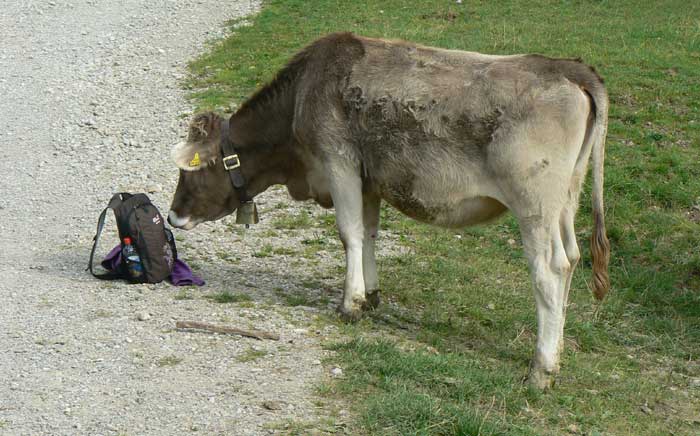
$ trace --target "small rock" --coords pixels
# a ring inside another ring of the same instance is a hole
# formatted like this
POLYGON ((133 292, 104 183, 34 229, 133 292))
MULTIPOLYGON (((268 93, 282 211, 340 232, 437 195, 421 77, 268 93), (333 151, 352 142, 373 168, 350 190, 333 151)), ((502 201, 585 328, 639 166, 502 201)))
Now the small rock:
POLYGON ((640 408, 642 412, 648 415, 650 415, 652 414, 652 410, 645 404, 646 405, 642 405, 641 408, 640 408))
POLYGON ((160 185, 154 185, 148 188, 147 187, 147 192, 150 193, 158 193, 162 191, 162 186, 160 185))
POLYGON ((567 428, 568 432, 572 434, 580 434, 580 428, 575 424, 570 424, 567 428))
POLYGON ((136 315, 137 320, 142 321, 150 320, 151 316, 148 312, 144 311, 140 312, 139 311, 136 315))
POLYGON ((494 303, 490 303, 486 306, 487 308, 487 309, 491 310, 495 310, 495 305, 494 303))
POLYGON ((507 243, 512 246, 515 245, 516 242, 514 238, 513 240, 512 238, 507 240, 507 243))
POLYGON ((268 410, 282 410, 283 408, 283 403, 279 401, 269 400, 263 401, 262 406, 262 407, 268 410))
POLYGON ((333 377, 338 377, 342 376, 343 372, 341 368, 337 367, 333 367, 330 371, 330 372, 333 377))

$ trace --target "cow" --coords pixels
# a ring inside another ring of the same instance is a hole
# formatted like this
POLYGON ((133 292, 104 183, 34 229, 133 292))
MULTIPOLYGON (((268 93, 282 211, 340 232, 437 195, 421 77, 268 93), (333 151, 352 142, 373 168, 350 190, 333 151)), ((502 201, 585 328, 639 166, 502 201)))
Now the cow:
POLYGON ((315 41, 295 55, 270 83, 260 89, 229 118, 209 112, 196 115, 190 124, 187 139, 173 148, 172 156, 179 169, 179 179, 168 217, 171 226, 189 230, 202 222, 216 220, 251 204, 253 198, 273 185, 286 185, 293 200, 313 200, 325 208, 335 207, 337 225, 347 260, 343 298, 338 310, 344 319, 355 320, 379 304, 379 287, 374 251, 382 199, 415 220, 443 227, 459 228, 489 221, 509 210, 517 219, 534 287, 537 316, 537 339, 528 379, 538 389, 547 389, 558 372, 567 302, 572 275, 580 257, 573 222, 591 154, 593 227, 591 241, 594 295, 601 300, 609 288, 608 270, 609 246, 604 225, 603 168, 608 106, 607 90, 595 70, 578 60, 556 59, 534 54, 500 56, 428 47, 402 41, 367 38, 348 33, 334 33, 315 41))

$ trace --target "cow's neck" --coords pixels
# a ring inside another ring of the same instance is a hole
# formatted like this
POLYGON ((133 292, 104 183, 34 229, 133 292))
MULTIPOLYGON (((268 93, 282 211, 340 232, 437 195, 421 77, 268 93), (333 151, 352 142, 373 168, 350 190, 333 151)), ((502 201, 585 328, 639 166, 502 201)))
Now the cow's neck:
POLYGON ((291 192, 300 171, 303 171, 303 165, 294 152, 296 142, 292 134, 292 127, 294 104, 294 82, 279 83, 273 82, 250 98, 232 117, 230 121, 231 138, 241 156, 242 168, 248 182, 249 195, 254 196, 264 191, 269 187, 276 184, 288 185, 291 192))

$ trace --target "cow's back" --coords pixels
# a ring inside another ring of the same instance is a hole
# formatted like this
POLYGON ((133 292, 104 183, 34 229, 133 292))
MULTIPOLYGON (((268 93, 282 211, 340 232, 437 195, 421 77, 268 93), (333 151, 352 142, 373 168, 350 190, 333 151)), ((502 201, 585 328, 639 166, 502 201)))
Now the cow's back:
MULTIPOLYGON (((421 46, 402 41, 391 41, 363 38, 358 38, 363 44, 364 54, 353 63, 350 75, 343 85, 342 98, 348 117, 352 122, 356 118, 361 123, 354 125, 355 131, 388 128, 396 121, 403 127, 409 127, 413 121, 429 136, 481 148, 488 143, 495 127, 495 118, 513 121, 523 120, 542 105, 542 100, 556 96, 564 99, 578 91, 575 79, 588 78, 590 69, 575 61, 552 59, 536 55, 499 56, 421 46)), ((566 104, 560 100, 557 105, 566 104)))

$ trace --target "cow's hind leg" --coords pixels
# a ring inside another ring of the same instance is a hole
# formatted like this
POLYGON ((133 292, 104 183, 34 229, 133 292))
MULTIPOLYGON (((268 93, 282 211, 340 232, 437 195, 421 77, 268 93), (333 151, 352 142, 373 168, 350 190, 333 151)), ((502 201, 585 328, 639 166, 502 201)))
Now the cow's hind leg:
POLYGON ((524 247, 528 258, 534 286, 537 312, 537 324, 538 328, 536 350, 530 367, 529 382, 540 390, 550 388, 554 376, 559 370, 559 354, 563 331, 566 287, 571 273, 571 264, 567 256, 561 234, 559 209, 544 217, 539 215, 520 218, 520 223, 524 247))
POLYGON ((336 212, 336 220, 341 240, 344 246, 346 255, 346 275, 343 298, 338 310, 342 317, 347 321, 356 321, 362 316, 362 306, 366 303, 365 290, 365 280, 363 272, 363 242, 364 236, 362 182, 357 168, 345 161, 328 167, 332 174, 329 174, 330 190, 336 212))
POLYGON ((560 228, 565 252, 570 265, 569 271, 566 279, 563 302, 563 314, 564 320, 561 324, 561 334, 559 350, 561 354, 564 348, 564 329, 567 306, 568 306, 568 300, 573 274, 580 258, 580 251, 577 243, 574 224, 576 209, 576 204, 574 203, 565 207, 561 214, 560 221, 560 228))
POLYGON ((378 278, 374 248, 378 233, 380 206, 380 198, 376 195, 372 193, 365 193, 363 196, 363 216, 364 230, 363 251, 362 255, 363 261, 363 271, 366 295, 366 301, 362 308, 365 310, 373 310, 379 305, 380 301, 378 278))

